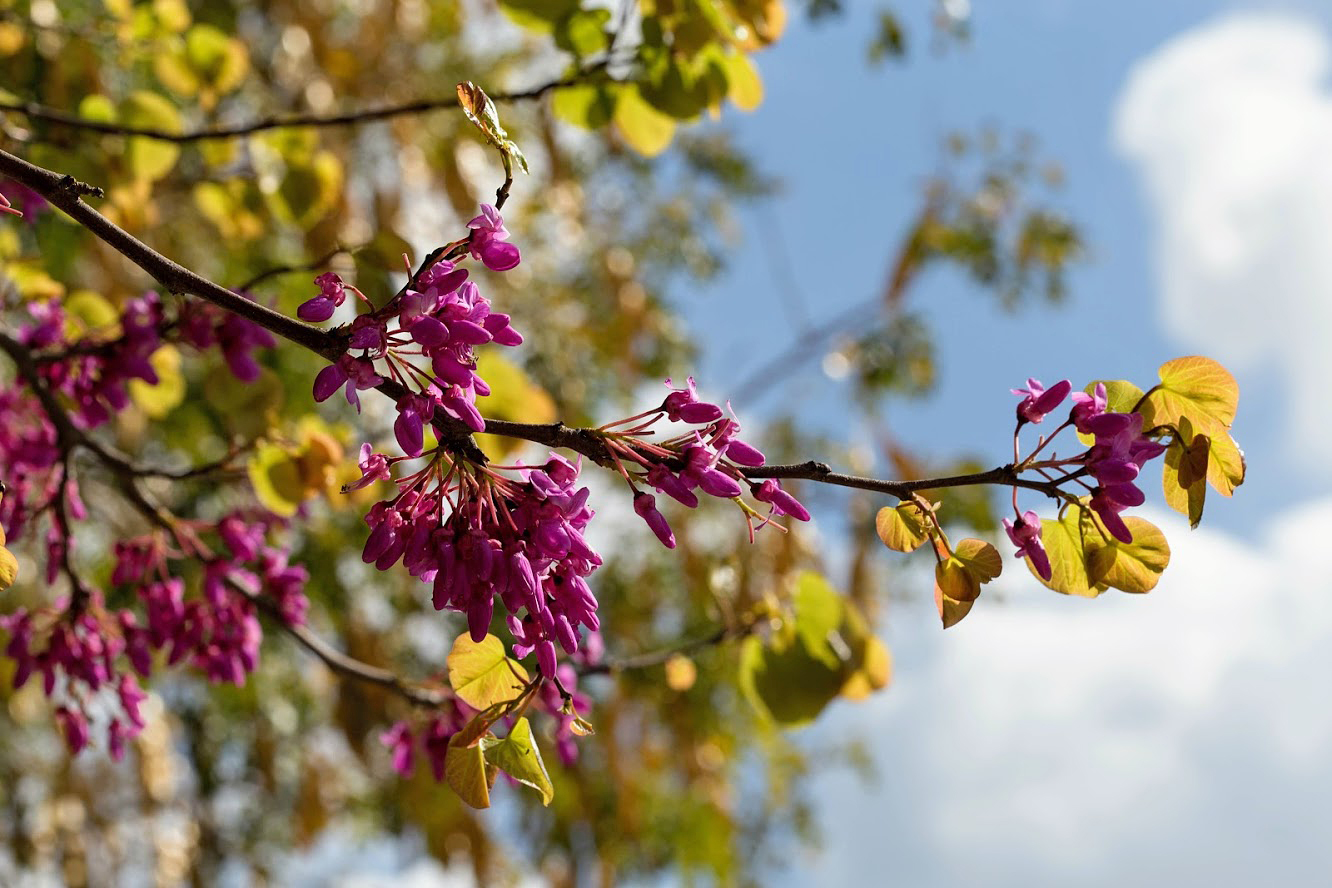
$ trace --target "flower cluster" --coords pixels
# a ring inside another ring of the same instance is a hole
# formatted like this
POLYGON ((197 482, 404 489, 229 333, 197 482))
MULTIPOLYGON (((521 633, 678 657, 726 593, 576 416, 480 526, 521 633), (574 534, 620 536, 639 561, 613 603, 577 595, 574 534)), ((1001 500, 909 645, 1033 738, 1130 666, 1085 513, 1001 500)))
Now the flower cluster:
MULTIPOLYGON (((400 494, 371 508, 365 519, 371 530, 362 559, 385 571, 401 559, 411 574, 432 585, 434 607, 466 613, 470 635, 479 642, 489 631, 497 598, 506 612, 515 640, 514 653, 521 658, 535 652, 543 675, 555 675, 557 645, 570 655, 580 648, 579 626, 598 629, 597 601, 585 579, 601 564, 601 558, 587 543, 583 534, 594 512, 587 505, 589 489, 577 487, 579 466, 556 454, 541 467, 515 466, 518 477, 508 477, 491 467, 465 467, 436 450, 429 467, 399 482, 400 494)), ((391 458, 363 449, 361 485, 388 472, 389 465, 403 458, 391 458)))
POLYGON ((251 321, 205 302, 191 301, 182 308, 177 324, 180 340, 202 351, 218 346, 231 372, 239 381, 248 383, 256 381, 260 376, 261 368, 254 355, 254 350, 275 348, 276 342, 268 331, 251 321))
MULTIPOLYGON (((1142 414, 1109 411, 1105 384, 1098 383, 1091 394, 1080 392, 1072 393, 1073 406, 1065 422, 1041 443, 1026 459, 1016 463, 1017 469, 1066 470, 1065 476, 1053 478, 1056 482, 1071 481, 1084 486, 1090 495, 1086 503, 1113 537, 1123 543, 1132 543, 1133 535, 1119 513, 1143 503, 1146 495, 1134 483, 1146 462, 1164 453, 1167 446, 1144 433, 1142 414), (1086 452, 1068 459, 1049 459, 1037 463, 1036 457, 1059 432, 1070 426, 1095 441, 1086 452), (1083 478, 1090 477, 1097 483, 1089 485, 1083 478)), ((1032 510, 1018 514, 1015 520, 1004 519, 1003 524, 1012 543, 1017 547, 1016 556, 1029 558, 1038 575, 1049 581, 1053 571, 1042 541, 1040 517, 1032 510)), ((1014 389, 1012 393, 1023 396, 1017 408, 1018 428, 1027 423, 1038 424, 1064 402, 1071 392, 1071 383, 1064 379, 1047 389, 1036 379, 1029 379, 1027 389, 1014 389)), ((1016 492, 1014 488, 1014 508, 1016 513, 1016 492)))
POLYGON ((138 707, 145 698, 135 679, 152 675, 155 654, 162 654, 168 666, 188 661, 214 681, 241 684, 256 666, 262 634, 251 596, 265 596, 290 623, 302 623, 307 603, 303 591, 308 575, 303 568, 289 565, 285 550, 266 544, 267 523, 232 514, 214 526, 201 524, 182 532, 179 542, 189 542, 189 552, 171 548, 161 533, 116 543, 111 585, 125 589, 142 607, 143 623, 134 608, 108 609, 101 590, 84 590, 87 597, 77 609, 60 600, 53 609, 33 612, 21 608, 0 618, 0 626, 10 634, 5 652, 15 663, 14 688, 22 687, 33 674, 40 674, 46 694, 60 700, 55 713, 72 754, 89 744, 91 722, 105 720, 108 751, 119 760, 126 742, 144 726, 138 707), (188 596, 184 581, 171 570, 170 560, 186 559, 203 562, 202 595, 188 596), (220 538, 227 551, 215 552, 201 542, 198 535, 206 530, 220 538))
POLYGON ((689 377, 684 388, 672 389, 658 408, 604 426, 607 444, 621 460, 621 473, 634 491, 633 508, 663 544, 674 549, 675 536, 652 495, 638 488, 642 483, 692 509, 700 504, 696 491, 722 499, 738 499, 747 487, 753 499, 770 506, 766 521, 784 514, 805 522, 811 515, 775 478, 752 484, 744 475, 744 467, 763 467, 766 457, 756 448, 737 437, 742 427, 737 420, 725 417, 720 406, 700 400, 694 379, 689 377), (661 443, 650 443, 643 439, 661 419, 700 427, 661 443), (610 432, 620 426, 633 426, 625 430, 610 432))
MULTIPOLYGON (((489 343, 515 347, 523 341, 506 314, 492 311, 490 303, 468 277, 469 271, 448 260, 439 260, 384 307, 359 316, 349 327, 348 351, 318 374, 314 386, 315 401, 323 401, 342 388, 348 401, 359 410, 359 391, 381 385, 387 375, 411 391, 398 400, 397 438, 405 453, 413 457, 422 454, 424 427, 438 416, 450 416, 477 432, 484 430, 485 422, 475 405, 477 397, 489 395, 490 388, 476 372, 475 347, 489 343)), ((504 241, 508 235, 498 211, 486 204, 481 215, 472 220, 468 249, 491 270, 509 270, 519 263, 518 248, 504 241)), ((315 278, 321 293, 299 306, 298 316, 311 321, 327 320, 344 301, 349 288, 364 301, 365 297, 332 272, 315 278)))
POLYGON ((45 580, 53 586, 63 570, 69 573, 70 592, 43 608, 16 610, 0 618, 8 637, 4 651, 15 662, 14 687, 39 674, 46 694, 57 701, 55 716, 70 750, 76 753, 89 744, 93 724, 104 724, 107 747, 116 759, 143 725, 139 679, 150 675, 157 652, 170 664, 187 661, 216 681, 241 682, 256 665, 261 631, 249 595, 264 595, 291 621, 303 619, 305 570, 289 565, 286 552, 265 542, 270 522, 231 515, 216 524, 183 522, 172 530, 174 547, 167 542, 166 532, 116 543, 111 586, 121 589, 112 600, 134 601, 134 606, 107 608, 107 592, 74 573, 71 561, 75 525, 89 517, 68 459, 71 425, 76 435, 97 429, 130 404, 130 382, 159 383, 152 358, 163 346, 176 341, 201 350, 218 348, 235 377, 252 382, 261 372, 253 351, 275 345, 271 336, 252 322, 203 303, 187 303, 173 317, 157 293, 151 291, 125 301, 113 323, 73 338, 68 331, 79 328, 59 300, 28 303, 25 321, 15 326, 13 340, 30 354, 31 368, 23 383, 38 382, 52 397, 46 401, 28 384, 0 388, 0 410, 8 418, 0 427, 0 472, 9 488, 0 503, 0 520, 12 538, 20 536, 37 519, 47 515, 45 580), (202 594, 191 596, 171 562, 203 564, 202 594), (216 552, 201 540, 218 538, 226 550, 216 552))

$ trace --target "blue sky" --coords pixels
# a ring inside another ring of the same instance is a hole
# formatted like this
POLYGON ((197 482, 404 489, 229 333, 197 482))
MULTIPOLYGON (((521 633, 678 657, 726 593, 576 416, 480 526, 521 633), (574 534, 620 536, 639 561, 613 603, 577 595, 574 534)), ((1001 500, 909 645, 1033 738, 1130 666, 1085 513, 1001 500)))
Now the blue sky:
MULTIPOLYGON (((1004 463, 1015 387, 1031 374, 1046 380, 1124 377, 1149 385, 1160 362, 1185 354, 1209 353, 1234 368, 1243 392, 1235 432, 1249 459, 1249 480, 1232 502, 1212 496, 1203 528, 1191 533, 1176 517, 1148 508, 1171 540, 1174 562, 1153 594, 1072 601, 1043 590, 1014 563, 958 628, 940 632, 924 578, 909 604, 893 599, 884 634, 896 657, 894 685, 867 703, 835 705, 813 731, 869 737, 881 779, 873 786, 841 774, 821 783, 827 843, 820 853, 794 859, 784 884, 1026 885, 1322 884, 1332 867, 1327 798, 1332 798, 1332 717, 1324 677, 1332 673, 1332 582, 1320 556, 1332 531, 1331 419, 1320 390, 1331 375, 1332 253, 1324 244, 1332 223, 1332 6, 1315 3, 1020 0, 974 4, 972 43, 935 56, 924 48, 925 3, 911 3, 916 47, 906 64, 869 69, 864 51, 879 3, 855 1, 847 15, 814 29, 799 23, 761 61, 768 99, 753 115, 730 114, 727 124, 786 186, 782 196, 742 215, 747 234, 728 275, 713 286, 681 293, 681 302, 708 347, 697 374, 707 393, 720 395, 789 337, 756 227, 774 223, 793 250, 788 264, 811 310, 830 313, 876 294, 944 132, 989 124, 1032 132, 1068 175, 1063 200, 1091 246, 1092 260, 1073 274, 1067 306, 1006 315, 954 274, 929 274, 912 296, 940 332, 941 387, 931 402, 890 411, 892 432, 917 447, 978 453, 1004 463)), ((862 434, 840 387, 811 370, 744 414, 781 402, 807 404, 810 420, 862 434)), ((466 878, 435 880, 418 860, 412 884, 460 884, 466 878)))
MULTIPOLYGON (((872 874, 876 883, 920 885, 1315 884, 1332 867, 1326 800, 1332 793, 1332 727, 1321 677, 1332 672, 1332 583, 1317 556, 1331 527, 1326 416, 1319 393, 1332 371, 1323 352, 1332 341, 1332 253, 1323 246, 1331 218, 1332 99, 1327 81, 1332 9, 1314 4, 1137 2, 1098 5, 1032 0, 975 5, 972 46, 871 71, 862 62, 875 4, 860 2, 846 19, 816 30, 798 28, 763 61, 769 97, 760 111, 733 123, 743 139, 788 184, 784 196, 760 211, 774 216, 788 243, 808 245, 790 259, 809 302, 830 312, 876 293, 923 171, 932 169, 941 133, 990 123, 1031 131, 1067 174, 1066 204, 1091 245, 1092 261, 1074 274, 1068 306, 1004 316, 956 275, 930 275, 913 295, 941 332, 943 378, 935 400, 890 413, 894 433, 919 446, 980 451, 1003 463, 1012 405, 1007 389, 1025 379, 1124 377, 1150 384, 1159 363, 1182 354, 1208 353, 1234 368, 1243 392, 1235 433, 1249 458, 1250 480, 1233 501, 1212 497, 1203 529, 1191 533, 1171 515, 1151 513, 1171 539, 1175 560, 1151 596, 1061 600, 1013 569, 959 628, 941 634, 929 603, 894 605, 885 634, 897 658, 894 686, 868 704, 837 706, 815 731, 870 736, 881 778, 875 787, 841 775, 823 784, 828 844, 794 868, 787 884, 846 884, 872 874)), ((766 257, 751 239, 725 283, 696 297, 719 323, 705 373, 713 390, 770 350, 771 327, 753 324, 773 291, 766 257)), ((827 420, 840 390, 814 373, 781 392, 827 420)))

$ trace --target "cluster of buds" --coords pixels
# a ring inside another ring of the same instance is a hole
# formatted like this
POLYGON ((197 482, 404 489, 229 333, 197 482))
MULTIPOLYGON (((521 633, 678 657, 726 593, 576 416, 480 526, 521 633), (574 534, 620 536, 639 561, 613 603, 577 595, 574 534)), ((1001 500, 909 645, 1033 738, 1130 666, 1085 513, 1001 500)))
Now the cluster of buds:
POLYGON ((0 388, 0 410, 8 419, 0 428, 0 472, 7 481, 7 495, 0 499, 0 520, 11 538, 21 536, 34 521, 48 515, 45 580, 51 586, 68 570, 71 591, 45 607, 16 609, 0 618, 8 637, 4 652, 15 663, 14 687, 20 687, 37 674, 47 695, 56 701, 55 716, 69 749, 76 754, 90 743, 94 725, 104 725, 107 749, 117 760, 143 725, 140 679, 151 675, 156 655, 169 664, 188 662, 214 680, 241 683, 256 666, 262 634, 250 595, 265 595, 289 620, 300 621, 304 615, 306 571, 290 565, 286 551, 268 544, 269 516, 250 521, 233 514, 216 523, 183 522, 170 531, 117 542, 110 586, 120 589, 112 600, 134 602, 132 606, 107 608, 107 592, 74 573, 71 561, 74 527, 89 517, 68 459, 70 426, 76 434, 95 430, 130 405, 130 382, 160 383, 152 358, 164 346, 175 342, 201 350, 217 348, 237 379, 253 382, 261 371, 253 351, 276 345, 269 333, 248 320, 202 303, 189 303, 173 314, 154 291, 125 301, 114 322, 72 338, 69 331, 78 327, 59 300, 27 303, 25 321, 16 325, 11 336, 31 357, 30 377, 50 398, 26 384, 0 388), (188 595, 178 567, 185 562, 204 565, 201 593, 188 595), (201 540, 215 537, 225 547, 216 552, 201 540))
POLYGON ((145 697, 134 676, 150 677, 157 653, 171 666, 186 660, 214 681, 241 684, 257 665, 262 632, 251 596, 264 596, 292 624, 302 623, 307 604, 303 591, 308 575, 302 567, 289 565, 285 551, 267 544, 268 521, 249 521, 233 513, 215 525, 197 525, 181 529, 176 538, 189 549, 172 549, 161 533, 116 543, 111 586, 123 588, 142 605, 143 622, 133 608, 107 609, 101 589, 82 589, 79 604, 59 600, 53 609, 31 612, 23 608, 0 618, 0 626, 10 634, 5 653, 15 662, 14 688, 22 687, 33 674, 40 674, 46 694, 59 700, 56 713, 69 749, 76 754, 89 743, 91 722, 105 719, 108 749, 114 758, 122 757, 125 742, 144 726, 139 707, 145 697), (191 597, 170 562, 185 559, 203 562, 202 594, 191 597), (218 536, 226 551, 212 551, 199 537, 206 532, 218 536))
MULTIPOLYGON (((572 655, 580 646, 579 626, 598 630, 597 601, 585 579, 603 562, 583 536, 594 511, 587 506, 589 489, 576 487, 580 466, 555 453, 541 467, 513 466, 516 477, 508 477, 498 468, 457 462, 437 449, 425 469, 398 481, 399 495, 373 506, 365 518, 371 530, 362 559, 385 571, 401 559, 410 573, 432 586, 434 607, 465 613, 471 637, 479 642, 489 631, 497 598, 506 612, 516 640, 514 651, 521 658, 535 652, 543 675, 555 675, 557 645, 572 655)), ((389 474, 391 465, 407 457, 389 457, 369 451, 368 445, 362 450, 362 479, 349 487, 358 487, 389 474)))
MULTIPOLYGON (((489 343, 515 347, 523 341, 506 314, 494 312, 465 269, 446 259, 435 263, 385 306, 356 317, 348 332, 348 351, 319 373, 314 384, 314 399, 322 402, 342 387, 348 402, 359 409, 358 391, 379 386, 388 375, 410 391, 398 400, 397 438, 405 453, 418 457, 422 452, 424 427, 438 415, 453 417, 475 431, 484 431, 484 421, 474 403, 490 393, 490 387, 476 372, 475 347, 489 343)), ((494 270, 506 270, 519 264, 518 249, 502 240, 507 236, 497 210, 485 205, 482 215, 471 221, 470 250, 494 270)), ((350 290, 368 304, 363 294, 343 282, 337 274, 327 273, 315 279, 321 293, 299 306, 298 315, 308 321, 328 320, 350 290)))
MULTIPOLYGON (((1090 495, 1087 505, 1114 538, 1127 545, 1134 537, 1119 513, 1142 504, 1146 495, 1134 483, 1145 463, 1165 452, 1167 446, 1144 433, 1141 413, 1109 411, 1105 384, 1098 383, 1091 394, 1072 392, 1073 406, 1066 420, 1024 460, 1016 461, 1017 433, 1014 442, 1016 467, 1040 470, 1066 470, 1065 476, 1052 479, 1058 482, 1071 481, 1084 486, 1090 495), (1084 453, 1067 459, 1050 459, 1037 463, 1034 458, 1063 430, 1072 427, 1095 441, 1084 453), (1085 476, 1095 480, 1095 485, 1084 481, 1085 476)), ((1051 579, 1051 564, 1042 542, 1040 517, 1030 509, 1003 523, 1010 539, 1017 548, 1016 556, 1029 558, 1037 573, 1045 580, 1051 579)), ((1039 424, 1068 398, 1072 388, 1070 382, 1064 379, 1047 389, 1037 380, 1029 378, 1027 388, 1011 390, 1022 398, 1016 409, 1019 433, 1025 423, 1039 424)), ((1015 487, 1013 508, 1017 512, 1015 487)))

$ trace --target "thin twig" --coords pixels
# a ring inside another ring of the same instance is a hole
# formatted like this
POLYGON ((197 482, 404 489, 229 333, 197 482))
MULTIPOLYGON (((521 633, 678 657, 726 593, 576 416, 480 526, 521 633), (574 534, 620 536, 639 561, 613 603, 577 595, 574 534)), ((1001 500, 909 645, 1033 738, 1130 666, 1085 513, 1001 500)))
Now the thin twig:
POLYGON ((290 623, 271 599, 232 583, 233 588, 270 616, 280 628, 334 672, 385 689, 402 697, 415 705, 434 708, 452 698, 451 692, 425 688, 408 683, 392 671, 363 662, 338 650, 306 626, 290 623))
MULTIPOLYGON (((329 115, 299 114, 266 117, 238 125, 211 127, 182 132, 174 132, 154 127, 140 127, 88 119, 72 113, 37 103, 0 102, 0 112, 20 113, 29 119, 79 130, 110 135, 139 137, 178 144, 240 137, 271 130, 297 127, 330 128, 353 126, 402 116, 417 115, 459 107, 457 94, 442 96, 329 115)), ((490 95, 493 101, 512 102, 536 99, 554 90, 576 85, 603 71, 606 62, 600 62, 566 77, 524 90, 490 95)))

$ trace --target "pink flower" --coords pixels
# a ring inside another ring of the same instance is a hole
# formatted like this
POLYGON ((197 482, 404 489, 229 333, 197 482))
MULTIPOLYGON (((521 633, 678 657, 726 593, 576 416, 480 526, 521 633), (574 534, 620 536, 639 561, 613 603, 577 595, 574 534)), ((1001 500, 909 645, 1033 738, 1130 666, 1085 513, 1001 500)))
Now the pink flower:
POLYGON ((358 465, 362 471, 362 477, 357 481, 342 488, 345 494, 368 486, 375 481, 386 480, 391 480, 392 474, 386 457, 382 454, 373 452, 370 443, 362 443, 358 465))
POLYGON ((1018 547, 1015 556, 1029 558, 1032 565, 1043 580, 1049 581, 1053 575, 1048 555, 1043 546, 1041 535, 1041 522, 1039 517, 1034 511, 1028 510, 1019 517, 1016 522, 1011 522, 1007 519, 1003 519, 1003 524, 1012 543, 1018 547))
POLYGON ((473 258, 480 259, 491 271, 507 271, 517 266, 520 261, 519 249, 514 245, 505 242, 509 236, 499 212, 494 206, 484 203, 481 207, 481 214, 468 221, 468 228, 473 230, 469 243, 469 250, 473 258))
POLYGON ((407 723, 399 721, 390 730, 380 735, 380 741, 391 751, 393 768, 402 777, 410 776, 414 768, 414 754, 412 733, 407 723))
POLYGON ((1067 380, 1062 380, 1046 390, 1037 379, 1029 378, 1027 389, 1014 389, 1011 393, 1025 396, 1016 409, 1019 422, 1041 423, 1046 415, 1059 406, 1071 391, 1071 383, 1067 380))
POLYGON ((633 502, 634 510, 647 524, 660 541, 668 548, 675 549, 676 542, 672 531, 664 516, 657 509, 655 505, 655 499, 651 494, 640 492, 635 494, 633 502))
POLYGON ((333 314, 335 309, 345 301, 346 295, 343 281, 338 274, 330 272, 319 275, 314 281, 320 288, 320 294, 303 303, 297 310, 298 317, 309 322, 320 322, 328 320, 333 314))

